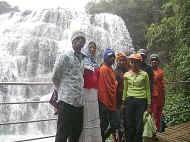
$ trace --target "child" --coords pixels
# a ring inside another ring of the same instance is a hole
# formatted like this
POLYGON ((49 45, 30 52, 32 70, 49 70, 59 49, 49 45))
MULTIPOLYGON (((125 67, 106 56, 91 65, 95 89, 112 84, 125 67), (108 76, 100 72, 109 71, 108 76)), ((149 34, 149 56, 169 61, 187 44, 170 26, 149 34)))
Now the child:
POLYGON ((150 113, 146 111, 145 110, 143 117, 144 128, 143 135, 143 142, 152 142, 153 138, 154 140, 158 139, 156 137, 156 133, 157 129, 155 123, 155 122, 151 114, 152 113, 150 113))

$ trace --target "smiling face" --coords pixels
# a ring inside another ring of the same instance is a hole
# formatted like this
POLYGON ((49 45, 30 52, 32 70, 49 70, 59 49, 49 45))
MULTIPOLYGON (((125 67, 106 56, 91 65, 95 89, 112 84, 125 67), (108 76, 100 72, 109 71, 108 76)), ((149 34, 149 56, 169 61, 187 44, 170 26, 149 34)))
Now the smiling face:
POLYGON ((77 37, 72 41, 72 45, 73 49, 76 53, 80 53, 82 48, 84 47, 85 42, 85 38, 83 37, 79 37, 81 36, 77 37))
POLYGON ((130 59, 130 66, 133 70, 137 70, 141 67, 140 66, 141 61, 139 60, 134 59, 130 59))

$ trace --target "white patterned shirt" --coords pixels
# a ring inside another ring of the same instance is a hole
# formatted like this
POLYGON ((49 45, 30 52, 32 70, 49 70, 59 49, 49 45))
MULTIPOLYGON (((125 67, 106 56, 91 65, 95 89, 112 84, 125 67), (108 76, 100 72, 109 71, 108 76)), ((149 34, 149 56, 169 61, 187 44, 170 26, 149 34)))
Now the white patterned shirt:
POLYGON ((84 66, 83 68, 82 54, 77 57, 74 53, 74 51, 69 51, 69 54, 68 52, 61 55, 60 56, 56 61, 54 66, 53 75, 52 79, 54 83, 57 82, 58 96, 58 101, 64 101, 64 102, 72 105, 77 107, 83 105, 83 82, 84 84, 83 78, 84 66))

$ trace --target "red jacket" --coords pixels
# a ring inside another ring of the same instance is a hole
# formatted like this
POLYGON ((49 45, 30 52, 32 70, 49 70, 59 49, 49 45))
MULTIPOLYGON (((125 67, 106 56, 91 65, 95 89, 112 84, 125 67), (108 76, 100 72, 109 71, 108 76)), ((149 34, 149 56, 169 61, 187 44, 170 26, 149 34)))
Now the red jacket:
POLYGON ((164 71, 160 68, 156 68, 158 69, 153 69, 154 76, 153 77, 153 83, 154 81, 153 90, 153 97, 154 97, 158 98, 156 99, 158 104, 163 105, 164 101, 164 96, 165 98, 164 93, 165 95, 164 79, 164 71))
POLYGON ((116 110, 116 93, 117 83, 116 79, 115 74, 112 68, 104 64, 100 67, 99 73, 98 86, 98 95, 99 101, 105 105, 109 110, 114 111, 116 110))
POLYGON ((95 69, 95 71, 87 70, 89 69, 84 69, 84 76, 83 74, 84 80, 84 86, 83 87, 88 89, 95 88, 93 89, 98 89, 98 83, 99 69, 97 69, 99 68, 95 69))

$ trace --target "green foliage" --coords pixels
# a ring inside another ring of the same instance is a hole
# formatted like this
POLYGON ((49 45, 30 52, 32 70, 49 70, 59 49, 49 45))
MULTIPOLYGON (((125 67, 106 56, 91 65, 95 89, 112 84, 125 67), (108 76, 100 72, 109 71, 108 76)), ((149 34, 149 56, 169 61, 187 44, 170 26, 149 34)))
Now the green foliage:
POLYGON ((177 94, 171 93, 166 96, 166 104, 164 109, 166 116, 166 123, 169 125, 179 124, 180 123, 190 121, 190 113, 186 111, 189 111, 190 109, 190 96, 185 96, 182 94, 177 94), (171 112, 173 113, 177 113, 174 115, 168 115, 172 113, 171 112), (180 114, 180 112, 187 112, 185 113, 180 114), (179 114, 177 114, 178 112, 179 114))
POLYGON ((177 36, 176 33, 176 24, 177 26, 176 18, 174 17, 170 17, 168 18, 164 18, 162 19, 160 24, 151 24, 146 35, 147 40, 148 42, 147 47, 150 48, 162 48, 164 50, 171 50, 176 47, 177 36))
MULTIPOLYGON (((181 80, 190 81, 190 26, 189 28, 190 22, 190 1, 182 0, 167 0, 162 7, 162 11, 163 15, 161 22, 158 24, 152 24, 148 29, 146 36, 147 41, 147 45, 150 49, 159 51, 163 51, 168 63, 165 67, 165 74, 168 81, 179 81, 181 80)), ((180 85, 176 85, 176 84, 168 86, 167 89, 166 105, 165 107, 166 115, 172 112, 172 113, 190 110, 190 83, 185 83, 180 85)), ((187 121, 190 121, 190 112, 187 113, 167 116, 167 123, 172 124, 170 125, 176 124, 187 121)))
MULTIPOLYGON (((159 50, 164 51, 166 56, 163 56, 167 59, 168 63, 166 70, 167 69, 173 71, 171 74, 175 74, 172 80, 190 80, 189 73, 190 75, 190 68, 188 68, 190 62, 189 58, 190 54, 189 46, 190 48, 190 36, 189 38, 190 28, 186 25, 190 24, 188 18, 189 18, 190 10, 190 3, 186 1, 172 0, 167 0, 167 1, 162 7, 165 14, 160 23, 158 24, 152 24, 148 29, 146 36, 147 42, 147 47, 159 50)), ((167 73, 170 74, 170 72, 167 73)))
POLYGON ((184 45, 185 46, 180 47, 177 51, 176 55, 174 59, 174 64, 177 71, 178 71, 177 76, 179 78, 182 80, 190 80, 190 67, 189 69, 190 65, 190 51, 189 47, 188 47, 184 45))
POLYGON ((178 13, 180 6, 179 8, 178 0, 166 0, 166 1, 162 6, 162 12, 165 17, 171 17, 176 15, 176 13, 178 13))

